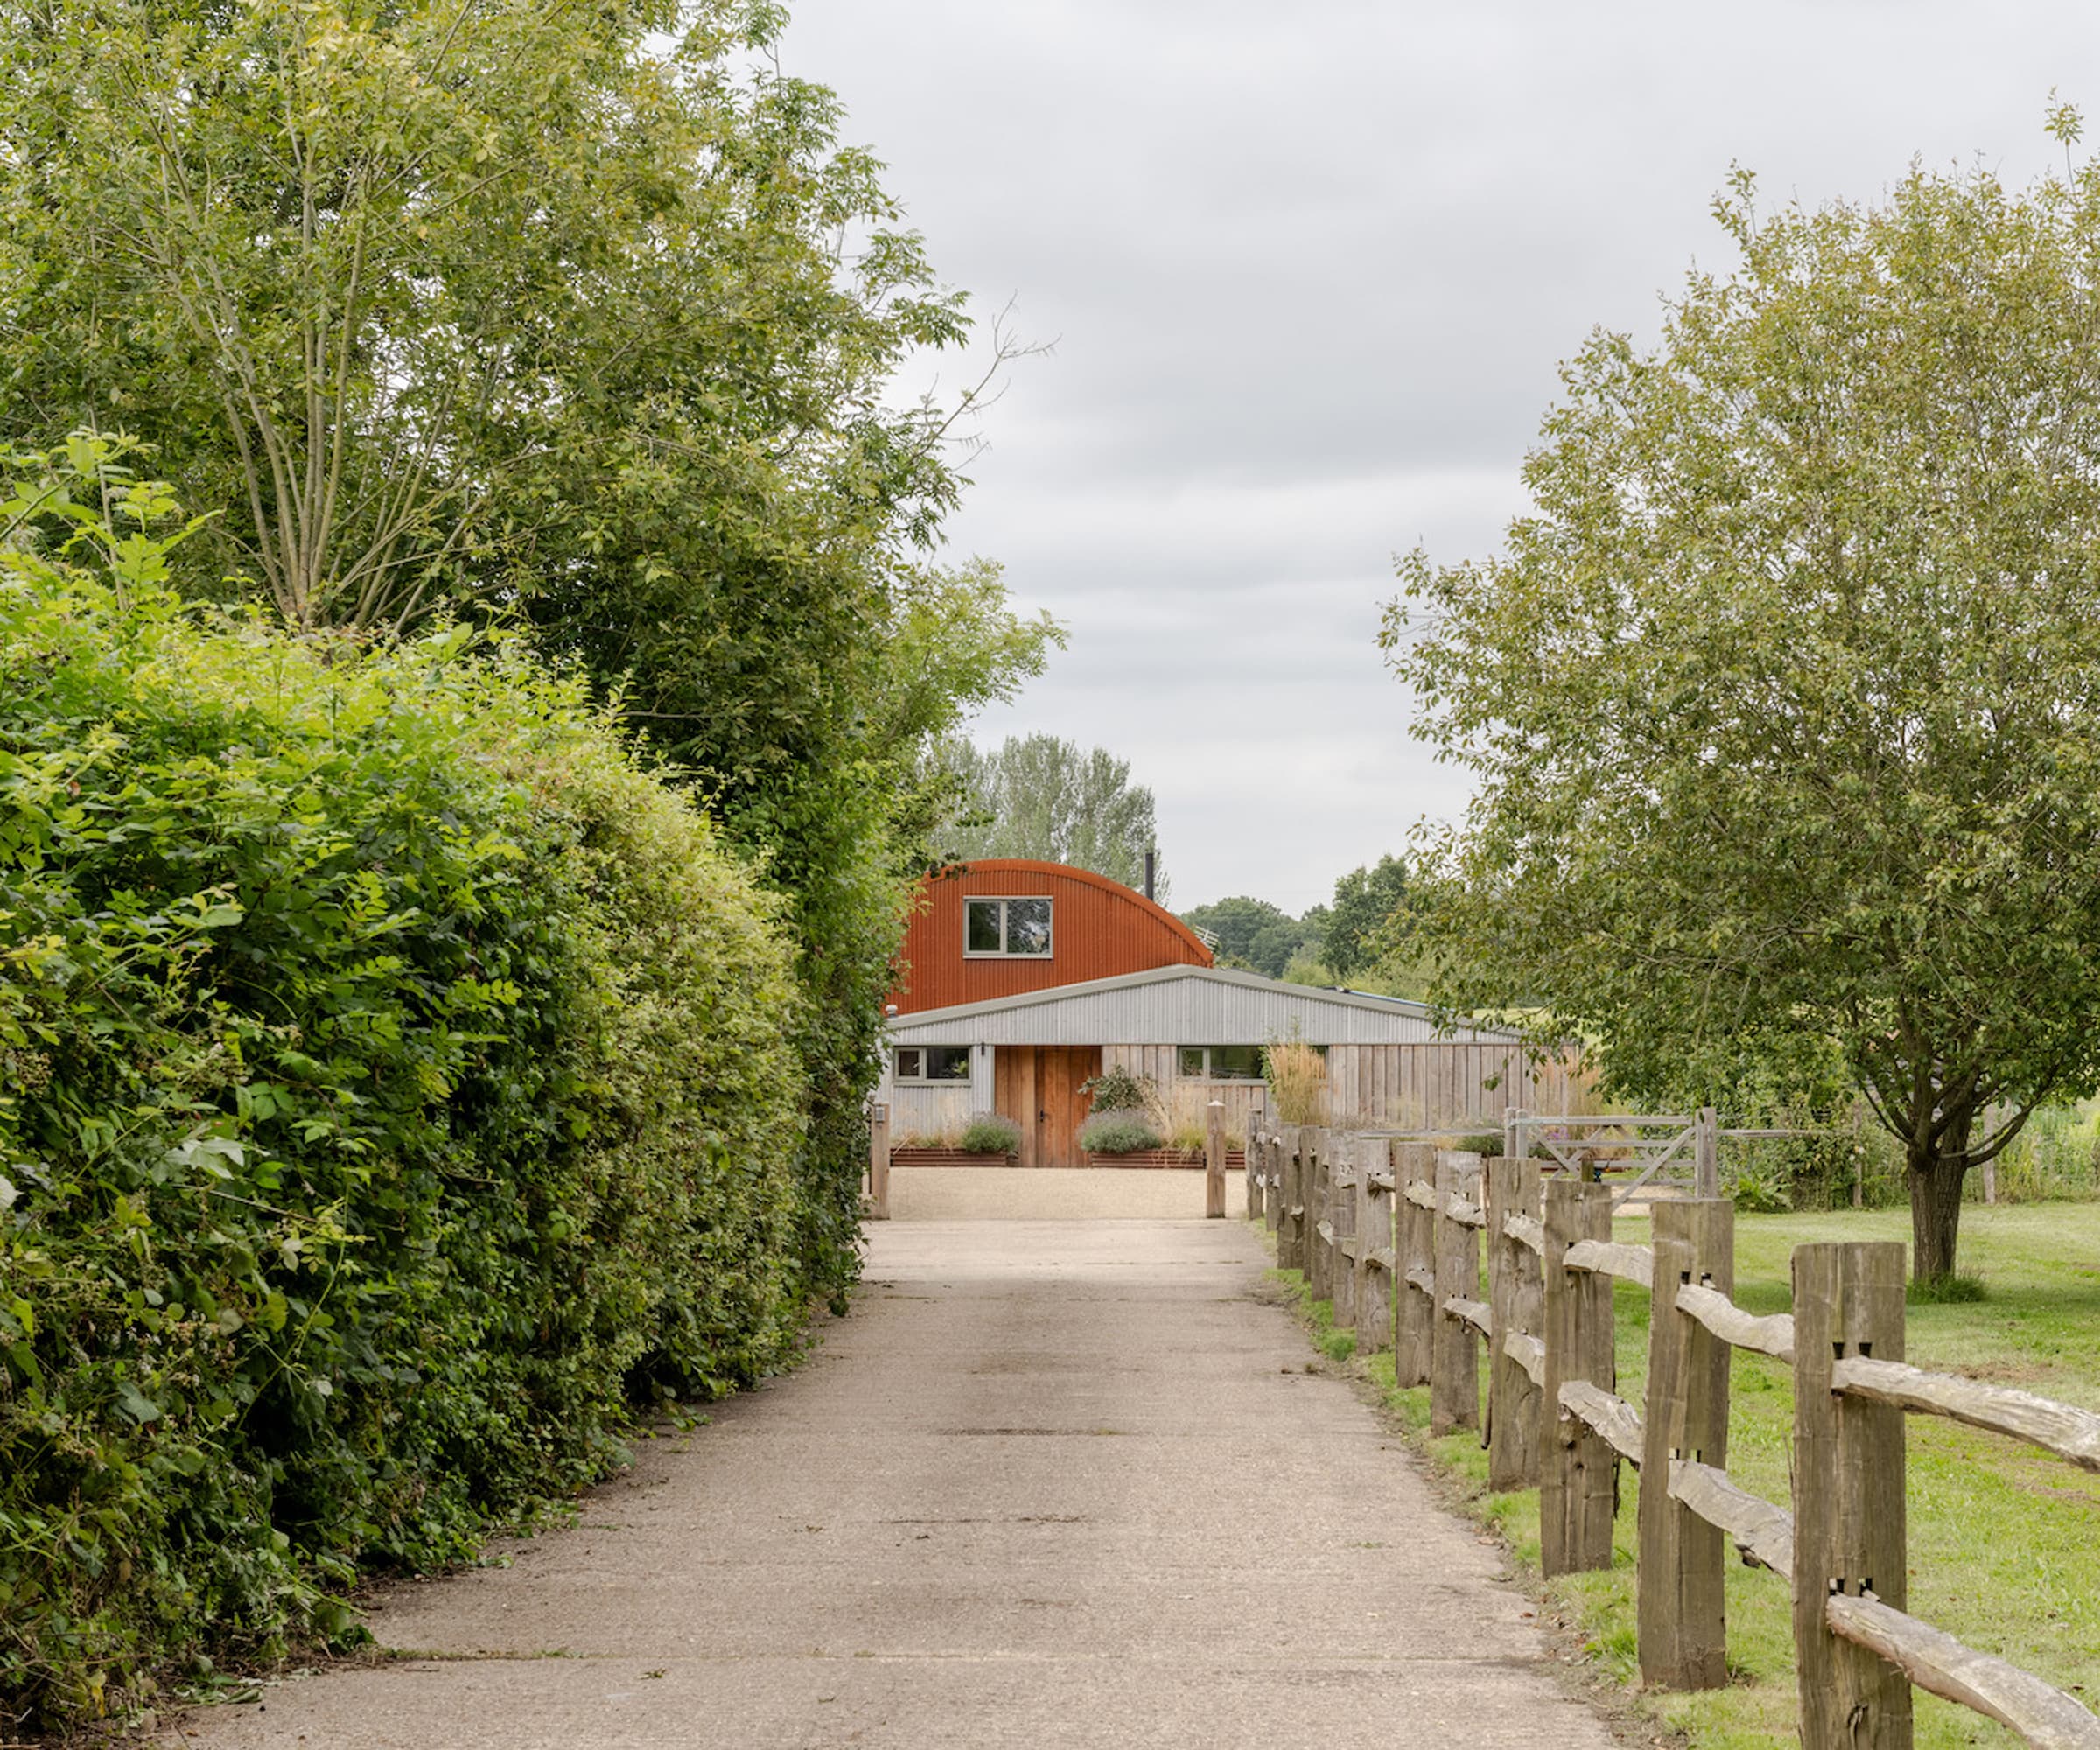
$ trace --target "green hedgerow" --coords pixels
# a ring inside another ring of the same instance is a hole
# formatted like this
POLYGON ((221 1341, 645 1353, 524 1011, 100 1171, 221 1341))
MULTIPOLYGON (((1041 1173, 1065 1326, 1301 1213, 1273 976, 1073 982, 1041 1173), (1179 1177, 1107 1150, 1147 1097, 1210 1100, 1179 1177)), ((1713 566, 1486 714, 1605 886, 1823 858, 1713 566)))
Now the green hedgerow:
POLYGON ((638 1402, 734 1390, 793 1355, 803 1307, 798 993, 775 904, 720 847, 703 816, 642 767, 578 682, 548 673, 517 646, 450 627, 399 647, 305 639, 180 602, 164 588, 165 494, 122 475, 108 446, 84 439, 55 458, 0 453, 0 1711, 34 1727, 122 1712, 186 1660, 265 1657, 351 1628, 340 1597, 365 1569, 457 1561, 488 1530, 615 1463, 638 1402))

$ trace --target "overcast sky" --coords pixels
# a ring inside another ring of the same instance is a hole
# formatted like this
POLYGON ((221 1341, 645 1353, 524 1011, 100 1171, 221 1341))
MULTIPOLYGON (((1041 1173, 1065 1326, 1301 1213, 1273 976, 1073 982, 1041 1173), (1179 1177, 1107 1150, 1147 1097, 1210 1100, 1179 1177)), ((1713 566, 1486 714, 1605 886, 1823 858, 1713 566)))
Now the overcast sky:
POLYGON ((1296 911, 1328 896, 1337 874, 1404 844, 1418 818, 1462 815, 1467 785, 1409 736, 1410 704, 1374 642, 1396 553, 1422 542, 1441 561, 1488 554, 1523 500, 1517 469, 1557 389, 1557 368, 1598 325, 1653 336, 1660 303, 1697 257, 1718 267, 1732 258, 1709 209, 1733 161, 1757 171, 1765 200, 1874 199, 1911 162, 1983 164, 2024 182, 2062 157, 2041 127, 2049 89, 2100 113, 2100 6, 1899 0, 1718 5, 1354 4, 1348 0, 794 0, 782 67, 834 87, 847 106, 846 139, 875 150, 940 272, 988 318, 1012 297, 1019 332, 1055 350, 1013 368, 950 547, 1001 559, 1015 597, 1067 622, 1072 646, 1017 704, 978 720, 980 742, 1039 729, 1112 749, 1154 793, 1176 907, 1249 892, 1296 911))

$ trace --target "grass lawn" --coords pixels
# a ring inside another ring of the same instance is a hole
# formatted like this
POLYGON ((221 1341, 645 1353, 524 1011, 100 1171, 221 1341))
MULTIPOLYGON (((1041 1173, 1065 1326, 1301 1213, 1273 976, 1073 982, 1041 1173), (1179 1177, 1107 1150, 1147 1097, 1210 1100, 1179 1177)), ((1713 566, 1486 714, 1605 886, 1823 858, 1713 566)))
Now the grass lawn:
MULTIPOLYGON (((2100 1478, 2034 1448, 1934 1417, 1907 1418, 1911 1613, 1981 1650, 2000 1656, 2087 1700, 2100 1704, 2100 1478)), ((1981 1302, 1909 1306, 1907 1359, 1919 1367, 1959 1371, 2100 1410, 2100 1204, 2050 1204, 1964 1209, 1960 1265, 1983 1277, 1988 1294, 1981 1302)), ((1640 1704, 1686 1733, 1698 1750, 1760 1750, 1796 1742, 1788 1585, 1778 1575, 1731 1564, 1727 1602, 1731 1685, 1691 1696, 1649 1691, 1640 1704)), ((1623 1466, 1614 1569, 1545 1583, 1538 1578, 1537 1492, 1490 1493, 1477 1436, 1424 1440, 1429 1452, 1473 1489, 1474 1509, 1507 1536, 1541 1594, 1587 1636, 1592 1652, 1625 1684, 1638 1684, 1634 1584, 1638 1473, 1623 1466)), ((1907 1211, 1737 1217, 1737 1301, 1756 1313, 1788 1311, 1790 1249, 1810 1240, 1909 1239, 1907 1211)), ((1742 1487, 1789 1508, 1788 1461, 1792 1410, 1790 1370, 1764 1357, 1738 1350, 1733 1358, 1729 1473, 1742 1487)), ((1918 1693, 1916 1741, 1922 1750, 2020 1743, 2017 1736, 1974 1713, 1918 1693)), ((1648 1294, 1622 1282, 1614 1289, 1620 1394, 1639 1407, 1644 1397, 1648 1294)), ((1395 1391, 1390 1354, 1371 1356, 1366 1365, 1413 1429, 1427 1427, 1427 1389, 1395 1391)), ((1347 1336, 1329 1331, 1325 1304, 1311 1310, 1327 1353, 1348 1352, 1347 1336)), ((1614 1237, 1645 1244, 1649 1223, 1625 1218, 1614 1237)))

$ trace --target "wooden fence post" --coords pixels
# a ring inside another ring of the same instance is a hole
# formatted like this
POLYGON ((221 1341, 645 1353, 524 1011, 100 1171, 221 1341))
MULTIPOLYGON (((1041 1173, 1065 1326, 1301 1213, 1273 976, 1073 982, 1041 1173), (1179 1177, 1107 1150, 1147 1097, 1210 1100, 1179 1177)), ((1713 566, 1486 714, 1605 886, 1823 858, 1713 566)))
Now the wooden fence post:
POLYGON ((870 1183, 871 1219, 890 1220, 890 1173, 889 1108, 887 1102, 877 1102, 871 1105, 870 1183))
POLYGON ((1409 1143, 1396 1150, 1399 1236, 1396 1270, 1396 1377, 1402 1387, 1425 1385, 1431 1379, 1434 1316, 1431 1293, 1418 1284, 1434 1277, 1433 1215, 1406 1195, 1408 1186, 1418 1180, 1433 1181, 1435 1150, 1428 1144, 1409 1143))
POLYGON ((1306 1200, 1301 1127, 1288 1124, 1280 1130, 1278 1144, 1282 1182, 1277 1233, 1278 1236, 1277 1264, 1280 1270, 1305 1270, 1304 1225, 1306 1200))
POLYGON ((1384 1138, 1363 1138, 1358 1150, 1359 1216, 1356 1228, 1359 1257, 1356 1326, 1359 1352, 1368 1354, 1391 1344, 1394 1329, 1392 1258, 1395 1248, 1392 1193, 1376 1180, 1390 1174, 1391 1147, 1384 1138))
POLYGON ((1669 1494, 1671 1461, 1680 1459, 1726 1469, 1729 1413, 1730 1346, 1676 1307, 1679 1285, 1701 1284, 1732 1296, 1732 1203, 1717 1197, 1654 1204, 1652 1294, 1638 1533, 1638 1648, 1643 1682, 1677 1690, 1717 1688, 1726 1683, 1724 1533, 1669 1494))
POLYGON ((1616 1385, 1610 1278, 1600 1272, 1567 1270, 1562 1262, 1570 1245, 1585 1239, 1610 1239, 1612 1193, 1605 1185, 1555 1178, 1544 1186, 1545 1351, 1541 1410, 1541 1564, 1546 1576, 1610 1567, 1617 1488, 1617 1453, 1606 1439, 1558 1404, 1560 1384, 1585 1379, 1611 1391, 1616 1385))
POLYGON ((1489 1488, 1502 1492, 1536 1485, 1539 1480, 1539 1388, 1523 1365, 1505 1353, 1505 1338, 1513 1332, 1544 1337, 1544 1287, 1538 1255, 1522 1242, 1508 1236, 1503 1224, 1510 1214, 1537 1219, 1540 1175, 1536 1161, 1504 1157, 1487 1162, 1487 1242, 1490 1285, 1489 1425, 1489 1488))
POLYGON ((1265 1120, 1263 1172, 1266 1182, 1264 1217, 1267 1229, 1272 1234, 1280 1234, 1284 1208, 1284 1190, 1283 1182, 1284 1147, 1275 1127, 1265 1120))
POLYGON ((1794 1619, 1802 1750, 1908 1750, 1912 1739, 1912 1687, 1906 1673, 1872 1651, 1836 1636, 1826 1625, 1825 1601, 1831 1594, 1871 1595, 1897 1611, 1908 1604, 1904 1411, 1830 1389, 1831 1363, 1841 1356, 1897 1362, 1903 1360, 1905 1249, 1900 1242, 1803 1244, 1794 1250, 1795 1390, 1793 1494, 1795 1518, 1794 1619))
POLYGON ((1334 1329, 1354 1331, 1357 1314, 1357 1291, 1360 1282, 1356 1220, 1360 1197, 1361 1153, 1354 1136, 1330 1134, 1328 1224, 1332 1235, 1329 1282, 1334 1329))
POLYGON ((1226 1212, 1224 1111, 1223 1102, 1213 1099, 1207 1107, 1206 1155, 1206 1218, 1222 1219, 1226 1212))
POLYGON ((1432 1214, 1435 1255, 1431 1380, 1432 1396, 1430 1431, 1432 1436, 1480 1425, 1477 1333, 1472 1325, 1446 1311, 1446 1301, 1454 1298, 1474 1301, 1480 1293, 1480 1265, 1476 1228, 1450 1218, 1449 1203, 1477 1200, 1480 1191, 1480 1156, 1442 1149, 1436 1154, 1436 1207, 1432 1214))
POLYGON ((1305 1172, 1307 1189, 1306 1226, 1306 1276, 1312 1299, 1331 1301, 1333 1294, 1333 1252, 1327 1208, 1331 1200, 1332 1165, 1329 1133, 1323 1127, 1307 1126, 1301 1130, 1301 1151, 1306 1158, 1305 1172))
POLYGON ((1245 1214, 1249 1222, 1264 1222, 1267 1200, 1264 1152, 1260 1140, 1265 1126, 1265 1107, 1263 1095, 1258 1089, 1250 1095, 1243 1155, 1245 1214))

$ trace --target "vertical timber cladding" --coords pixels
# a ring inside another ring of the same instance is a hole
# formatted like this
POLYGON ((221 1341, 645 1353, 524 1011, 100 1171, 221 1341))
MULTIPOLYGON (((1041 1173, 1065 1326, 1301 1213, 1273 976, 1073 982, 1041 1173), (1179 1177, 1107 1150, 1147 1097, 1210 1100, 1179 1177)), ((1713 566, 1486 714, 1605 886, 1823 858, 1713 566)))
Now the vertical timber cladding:
MULTIPOLYGON (((1329 1116, 1339 1129, 1357 1119, 1369 1128, 1501 1130, 1508 1106, 1557 1112, 1590 1110, 1586 1082, 1570 1062, 1553 1060, 1530 1066, 1522 1048, 1509 1043, 1436 1040, 1412 1044, 1339 1044, 1327 1046, 1329 1116)), ((1103 1060, 1149 1079, 1164 1091, 1181 1082, 1176 1047, 1169 1045, 1108 1044, 1103 1060)), ((1244 1134, 1259 1082, 1212 1082, 1196 1084, 1225 1103, 1228 1131, 1244 1134)))
MULTIPOLYGON (((1104 1068, 1126 1069, 1132 1074, 1150 1081, 1163 1095, 1184 1085, 1199 1089, 1203 1104, 1214 1099, 1223 1103, 1225 1126, 1228 1138, 1247 1136, 1257 1101, 1266 1108, 1270 1096, 1264 1082, 1240 1080, 1209 1080, 1181 1076, 1179 1068, 1179 1046, 1109 1044, 1102 1047, 1104 1068)), ((1202 1041, 1208 1043, 1232 1043, 1228 1041, 1202 1041)))
POLYGON ((1589 1110, 1586 1080, 1573 1062, 1564 1059, 1531 1063, 1522 1046, 1505 1041, 1441 1040, 1415 1043, 1334 1045, 1327 1051, 1330 1105, 1334 1124, 1360 1120, 1366 1126, 1436 1130, 1500 1130, 1508 1106, 1558 1112, 1589 1110))
POLYGON ((1080 1147, 1080 1131, 1091 1104, 1082 1084, 1101 1072, 1102 1053, 1100 1046, 1001 1046, 996 1048, 994 1082, 996 1110, 1021 1125, 1020 1165, 1026 1167, 1078 1167, 1086 1164, 1080 1147))

